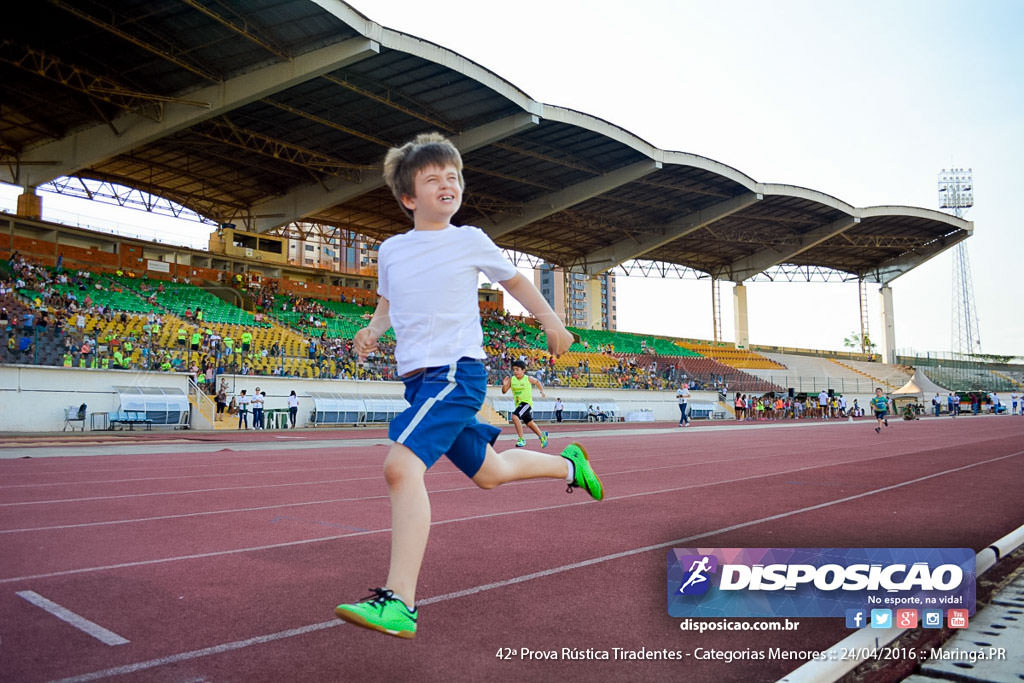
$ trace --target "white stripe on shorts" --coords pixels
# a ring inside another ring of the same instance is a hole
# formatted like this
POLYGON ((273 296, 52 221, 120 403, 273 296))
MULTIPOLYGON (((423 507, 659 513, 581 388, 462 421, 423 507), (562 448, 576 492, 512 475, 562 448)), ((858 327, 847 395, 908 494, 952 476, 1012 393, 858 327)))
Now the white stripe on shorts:
POLYGON ((429 410, 436 402, 444 399, 456 387, 455 378, 457 367, 457 363, 451 363, 446 378, 448 385, 435 396, 428 398, 421 407, 402 433, 401 433, 396 442, 404 445, 405 441, 426 415, 429 410))

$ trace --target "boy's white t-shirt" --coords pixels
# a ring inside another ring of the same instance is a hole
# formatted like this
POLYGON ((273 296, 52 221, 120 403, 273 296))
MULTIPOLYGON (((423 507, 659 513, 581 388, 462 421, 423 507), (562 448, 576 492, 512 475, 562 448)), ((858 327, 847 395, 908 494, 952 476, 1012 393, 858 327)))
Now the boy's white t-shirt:
POLYGON ((397 338, 395 353, 398 373, 402 375, 421 368, 447 365, 463 357, 485 359, 478 301, 478 273, 482 271, 491 282, 510 280, 518 272, 488 236, 476 226, 450 226, 440 231, 410 231, 387 239, 381 244, 378 254, 378 294, 388 300, 390 319, 397 338))

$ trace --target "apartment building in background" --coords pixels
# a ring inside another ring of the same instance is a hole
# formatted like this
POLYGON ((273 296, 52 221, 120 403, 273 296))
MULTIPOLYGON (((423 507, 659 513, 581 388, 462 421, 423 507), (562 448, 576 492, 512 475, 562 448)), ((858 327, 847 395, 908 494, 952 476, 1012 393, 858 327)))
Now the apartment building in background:
POLYGON ((534 283, 545 299, 567 326, 589 329, 617 330, 615 274, 605 273, 594 276, 578 273, 567 272, 550 264, 543 264, 534 271, 534 283))
POLYGON ((324 269, 337 272, 360 273, 375 272, 377 267, 377 252, 379 244, 359 234, 348 231, 339 231, 334 235, 329 237, 313 234, 306 238, 291 236, 287 241, 287 257, 290 264, 324 269))

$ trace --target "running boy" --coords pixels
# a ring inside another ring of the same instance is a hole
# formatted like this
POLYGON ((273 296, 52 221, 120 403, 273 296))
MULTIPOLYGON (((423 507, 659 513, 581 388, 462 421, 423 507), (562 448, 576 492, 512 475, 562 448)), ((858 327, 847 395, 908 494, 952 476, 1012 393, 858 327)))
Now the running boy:
POLYGON ((384 161, 384 179, 404 211, 412 217, 414 230, 386 239, 378 253, 378 306, 368 326, 355 334, 354 349, 361 360, 378 348, 378 339, 392 326, 396 337, 395 356, 410 407, 391 423, 388 434, 393 443, 383 465, 391 503, 391 550, 387 582, 361 603, 337 605, 336 616, 347 622, 402 638, 413 638, 417 630, 416 587, 431 525, 430 506, 424 479, 425 471, 444 454, 481 488, 490 489, 507 482, 531 478, 565 479, 569 491, 579 486, 597 500, 604 498, 603 486, 588 462, 587 452, 578 443, 567 446, 559 456, 525 450, 494 451, 493 446, 501 430, 478 422, 475 417, 485 398, 487 373, 481 361, 485 357, 477 297, 479 271, 500 284, 542 323, 550 353, 556 357, 568 350, 573 338, 534 286, 511 265, 499 249, 479 228, 449 224, 461 204, 463 188, 462 161, 457 148, 438 134, 425 134, 398 148, 390 149, 384 161))
POLYGON ((870 404, 874 412, 876 420, 876 425, 875 429, 876 433, 880 432, 883 425, 888 426, 887 416, 889 404, 888 399, 884 398, 882 388, 876 388, 876 395, 870 400, 870 404))
POLYGON ((518 437, 516 447, 526 447, 523 428, 524 423, 539 437, 542 449, 548 445, 548 432, 542 432, 533 420, 532 411, 533 404, 532 393, 532 387, 536 386, 542 397, 546 397, 543 387, 538 379, 525 375, 526 363, 520 359, 512 362, 513 375, 504 377, 502 381, 502 394, 507 393, 511 387, 515 406, 512 416, 512 420, 518 437))

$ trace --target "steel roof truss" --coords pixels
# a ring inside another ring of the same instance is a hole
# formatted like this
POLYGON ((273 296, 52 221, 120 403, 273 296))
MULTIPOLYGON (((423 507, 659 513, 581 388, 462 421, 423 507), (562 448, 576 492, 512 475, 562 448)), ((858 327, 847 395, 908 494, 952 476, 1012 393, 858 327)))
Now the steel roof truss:
POLYGON ((917 249, 905 253, 883 262, 864 276, 864 280, 881 284, 887 284, 969 237, 971 233, 965 230, 957 230, 946 235, 941 236, 917 249))
POLYGON ((787 262, 796 256, 831 238, 841 234, 861 221, 859 217, 845 216, 838 220, 802 234, 795 242, 768 247, 751 255, 738 259, 723 268, 716 276, 720 279, 727 279, 737 282, 741 282, 764 270, 769 267, 787 262))
POLYGON ((660 247, 741 210, 763 199, 763 194, 748 192, 682 216, 661 226, 657 226, 648 232, 640 239, 628 238, 593 252, 587 255, 585 271, 594 276, 626 261, 635 259, 660 247))
MULTIPOLYGON (((384 186, 384 180, 377 174, 365 174, 361 182, 341 182, 325 192, 321 183, 313 183, 302 186, 282 197, 277 197, 254 206, 253 213, 262 216, 253 222, 254 231, 261 232, 292 222, 350 200, 384 186)), ((464 132, 450 139, 464 154, 538 125, 540 120, 536 115, 522 113, 494 121, 464 132)))
POLYGON ((638 179, 660 168, 662 163, 651 160, 644 160, 570 186, 530 201, 518 212, 495 216, 495 223, 484 229, 492 239, 497 239, 522 227, 569 208, 586 200, 638 179))
POLYGON ((204 121, 227 113, 234 109, 378 53, 380 49, 379 43, 363 38, 356 38, 302 55, 289 62, 278 63, 190 93, 190 100, 210 103, 209 108, 166 106, 162 122, 154 122, 133 114, 117 117, 115 124, 121 134, 116 136, 104 123, 62 139, 30 149, 23 154, 24 161, 59 160, 55 165, 22 169, 22 186, 36 186, 62 175, 67 175, 204 121))

